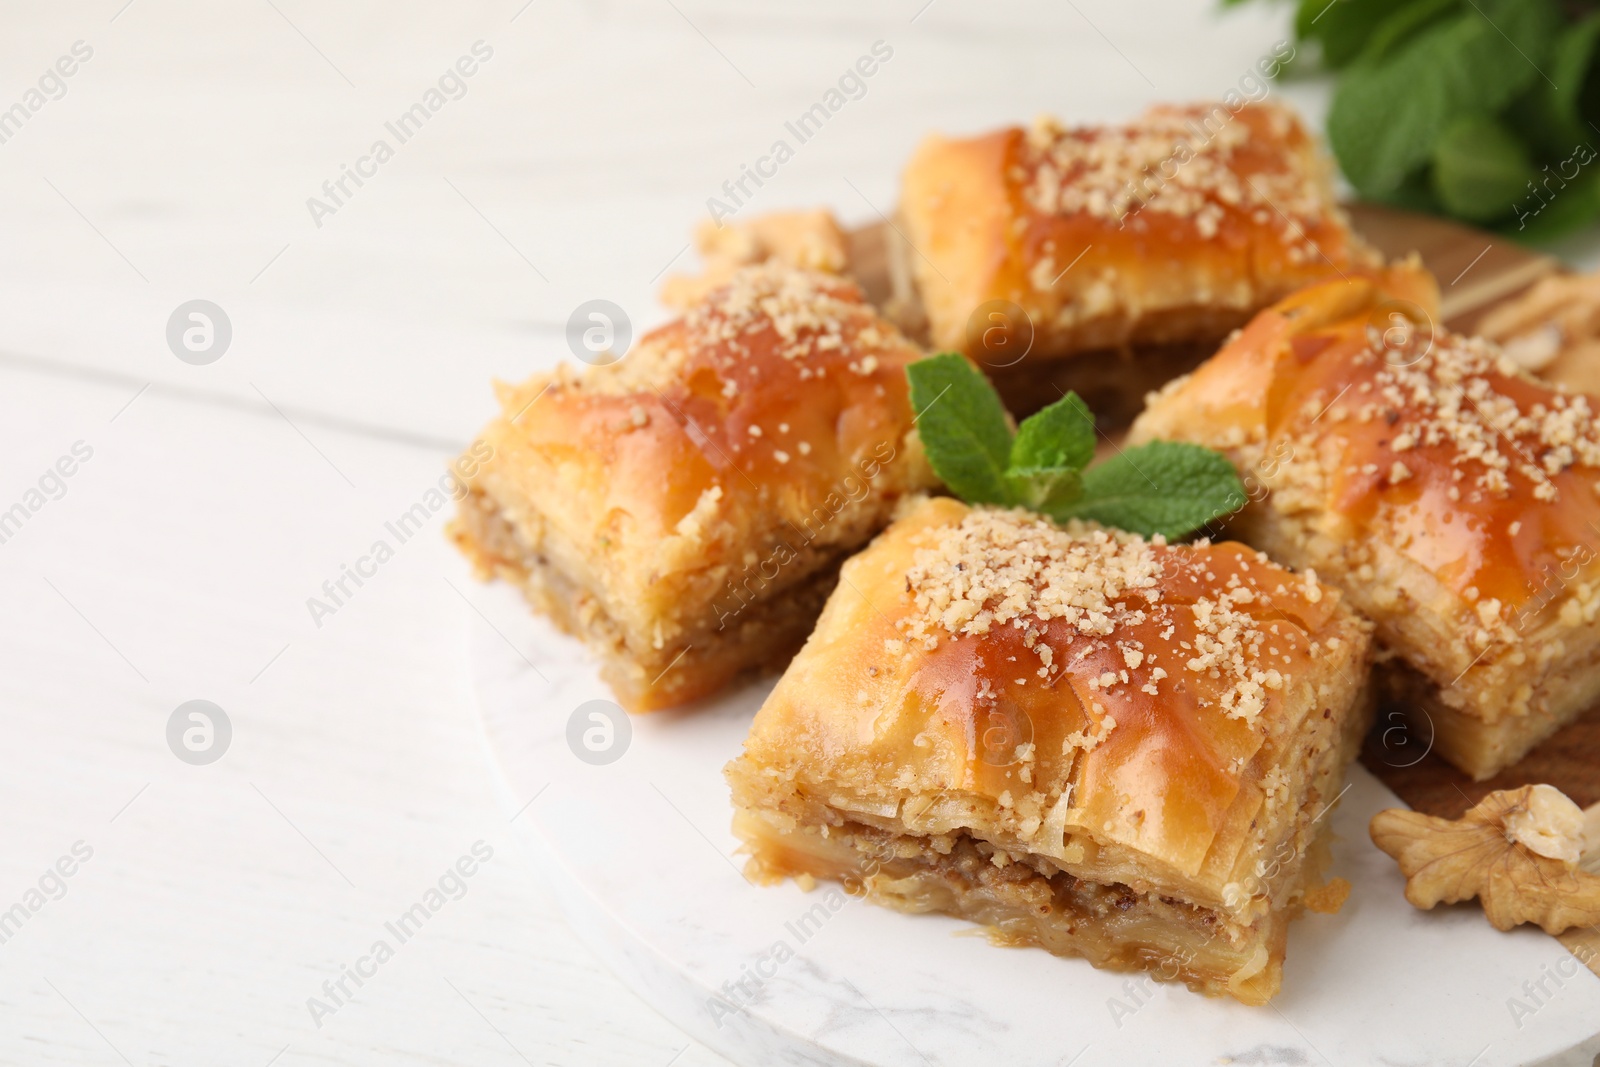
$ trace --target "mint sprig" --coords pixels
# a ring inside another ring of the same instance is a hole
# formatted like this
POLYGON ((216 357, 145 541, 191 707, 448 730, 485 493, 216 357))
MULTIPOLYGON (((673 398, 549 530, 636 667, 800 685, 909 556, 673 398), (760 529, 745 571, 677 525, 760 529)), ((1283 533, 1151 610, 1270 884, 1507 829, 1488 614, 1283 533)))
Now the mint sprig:
POLYGON ((1026 507, 1060 521, 1078 517, 1149 536, 1182 537, 1241 506, 1246 496, 1230 460, 1215 451, 1191 444, 1160 441, 1122 450, 1116 457, 1090 467, 1097 441, 1092 413, 1074 392, 1026 419, 1014 435, 997 394, 986 378, 961 355, 945 352, 907 366, 911 400, 924 450, 935 472, 954 493, 969 502, 1026 507))
MULTIPOLYGON (((1281 43, 1256 65, 1264 78, 1296 73, 1316 64, 1336 77, 1327 124, 1329 143, 1346 177, 1363 198, 1446 215, 1494 228, 1519 240, 1539 242, 1593 225, 1600 217, 1600 167, 1595 166, 1600 124, 1600 7, 1588 0, 1295 0, 1295 48, 1281 43)), ((1220 0, 1228 7, 1250 0, 1220 0)))
POLYGON ((1009 504, 1013 501, 1005 481, 1012 445, 1012 432, 998 395, 977 370, 959 355, 943 354, 908 365, 911 400, 922 440, 937 474, 954 493, 971 503, 1009 504), (933 461, 930 441, 936 441, 940 459, 933 461))

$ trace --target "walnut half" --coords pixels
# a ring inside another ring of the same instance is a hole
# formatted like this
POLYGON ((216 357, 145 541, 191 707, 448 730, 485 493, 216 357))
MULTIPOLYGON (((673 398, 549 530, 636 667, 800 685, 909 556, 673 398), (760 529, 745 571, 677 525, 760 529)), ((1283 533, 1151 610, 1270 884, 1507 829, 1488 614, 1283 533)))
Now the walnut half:
POLYGON ((1403 809, 1389 809, 1374 815, 1368 830, 1375 845, 1397 860, 1407 879, 1405 898, 1420 910, 1477 897, 1491 923, 1502 931, 1533 921, 1550 934, 1600 923, 1600 877, 1579 869, 1576 862, 1583 849, 1583 813, 1562 792, 1546 784, 1492 792, 1460 819, 1453 821, 1403 809))

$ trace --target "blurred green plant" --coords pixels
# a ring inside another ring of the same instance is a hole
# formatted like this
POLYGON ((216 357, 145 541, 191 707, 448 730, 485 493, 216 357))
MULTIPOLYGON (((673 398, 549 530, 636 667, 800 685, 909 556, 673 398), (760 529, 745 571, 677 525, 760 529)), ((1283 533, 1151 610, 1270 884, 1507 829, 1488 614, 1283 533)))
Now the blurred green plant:
MULTIPOLYGON (((1303 52, 1338 76, 1328 120, 1328 140, 1346 178, 1364 198, 1456 217, 1532 241, 1546 240, 1600 221, 1600 166, 1594 166, 1600 141, 1600 0, 1296 0, 1294 32, 1303 52)), ((1222 0, 1225 7, 1250 0, 1222 0)))

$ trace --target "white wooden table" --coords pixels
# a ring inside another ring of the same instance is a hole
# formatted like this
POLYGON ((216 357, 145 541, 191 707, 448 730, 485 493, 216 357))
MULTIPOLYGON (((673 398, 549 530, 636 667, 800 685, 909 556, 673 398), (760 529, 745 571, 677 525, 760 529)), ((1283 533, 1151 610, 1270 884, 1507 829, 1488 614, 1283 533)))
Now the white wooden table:
MULTIPOLYGON (((318 621, 307 606, 419 499, 488 413, 490 376, 518 377, 565 356, 564 323, 578 302, 604 296, 650 325, 656 279, 690 260, 686 235, 714 196, 880 39, 894 56, 750 201, 749 211, 826 202, 854 223, 891 207, 898 168, 923 131, 976 129, 1050 110, 1075 119, 1124 117, 1151 100, 1221 95, 1282 37, 1283 12, 1269 6, 1219 16, 1210 1, 975 4, 938 0, 873 5, 682 0, 315 4, 304 0, 103 0, 0 8, 0 111, 22 102, 0 146, 0 514, 23 505, 0 547, 0 1062, 92 1064, 720 1064, 605 973, 566 927, 496 801, 468 675, 464 641, 479 592, 432 523, 318 621), (358 987, 342 975, 477 842, 494 852, 435 913, 358 987), (193 698, 224 708, 233 736, 220 761, 191 766, 168 748, 168 717, 193 698), (192 366, 167 347, 168 316, 194 298, 225 309, 233 339, 216 362, 192 366), (446 80, 437 110, 402 143, 386 129, 460 63, 474 73, 446 80), (335 201, 322 189, 348 166, 368 173, 335 201), (383 138, 393 158, 363 163, 383 138)), ((1308 84, 1283 90, 1320 122, 1325 91, 1308 84)))

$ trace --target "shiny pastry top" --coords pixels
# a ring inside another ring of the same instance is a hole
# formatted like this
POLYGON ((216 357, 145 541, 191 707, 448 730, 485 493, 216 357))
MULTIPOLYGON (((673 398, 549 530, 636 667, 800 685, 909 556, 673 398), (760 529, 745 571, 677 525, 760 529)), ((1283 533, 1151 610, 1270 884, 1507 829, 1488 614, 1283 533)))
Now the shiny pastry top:
POLYGON ((569 524, 575 536, 598 536, 597 549, 629 543, 648 552, 657 570, 672 570, 678 540, 694 541, 693 558, 705 563, 704 550, 717 522, 737 523, 744 535, 759 527, 805 524, 820 508, 832 516, 860 497, 883 469, 892 472, 876 489, 898 489, 901 472, 920 486, 929 480, 918 454, 912 463, 906 438, 911 428, 904 365, 922 354, 864 302, 858 289, 846 280, 772 263, 742 270, 679 318, 648 334, 619 362, 578 371, 567 367, 499 391, 503 414, 486 433, 497 454, 489 476, 522 481, 520 496, 542 500, 553 522, 569 524))
POLYGON ((1351 232, 1332 195, 1329 167, 1315 141, 1291 111, 1277 104, 1243 104, 1235 110, 1221 104, 1154 107, 1130 125, 1068 128, 1048 119, 969 139, 928 138, 906 171, 901 209, 918 256, 913 261, 937 346, 962 346, 971 312, 986 300, 1005 299, 1022 307, 1042 335, 1041 346, 1073 348, 1185 340, 1216 327, 1229 314, 1247 314, 1312 280, 1377 265, 1375 256, 1351 232))
POLYGON ((922 503, 851 561, 814 634, 758 715, 746 747, 752 762, 798 776, 840 807, 891 811, 903 799, 905 821, 943 796, 987 798, 993 816, 960 815, 988 836, 1014 840, 1065 863, 1095 863, 1085 850, 1117 845, 1218 893, 1243 852, 1260 847, 1256 822, 1265 805, 1289 795, 1275 762, 1294 747, 1303 720, 1349 709, 1364 676, 1368 637, 1336 592, 1237 543, 1173 545, 1085 525, 1064 529, 1031 512, 976 508, 940 498, 922 503))
POLYGON ((1176 382, 1163 391, 1133 431, 1136 437, 1169 436, 1184 428, 1210 426, 1209 442, 1234 449, 1254 466, 1244 471, 1247 484, 1269 489, 1278 509, 1319 513, 1323 533, 1346 544, 1374 535, 1428 572, 1475 614, 1485 634, 1514 625, 1513 614, 1552 600, 1552 585, 1565 597, 1558 610, 1595 617, 1600 592, 1574 580, 1596 572, 1594 546, 1600 543, 1600 436, 1595 423, 1596 399, 1533 379, 1489 341, 1457 335, 1435 325, 1434 283, 1419 267, 1401 266, 1378 278, 1331 283, 1304 291, 1261 314, 1186 382, 1176 382))

